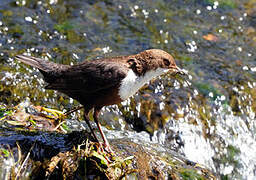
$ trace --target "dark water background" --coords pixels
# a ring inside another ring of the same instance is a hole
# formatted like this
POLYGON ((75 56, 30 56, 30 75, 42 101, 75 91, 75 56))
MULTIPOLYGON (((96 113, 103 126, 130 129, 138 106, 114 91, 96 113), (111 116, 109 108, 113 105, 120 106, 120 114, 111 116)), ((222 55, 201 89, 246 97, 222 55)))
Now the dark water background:
MULTIPOLYGON (((256 101, 256 56, 255 52, 256 44, 256 0, 232 0, 225 1, 175 0, 169 1, 165 0, 129 1, 119 0, 113 1, 107 0, 103 1, 55 0, 44 1, 26 0, 6 0, 0 2, 0 103, 10 106, 16 105, 28 97, 33 104, 59 109, 70 109, 78 103, 64 95, 53 91, 46 91, 40 73, 16 61, 13 57, 17 54, 25 53, 44 58, 63 64, 74 64, 85 59, 92 60, 99 57, 134 54, 143 50, 151 48, 157 48, 165 50, 173 55, 179 67, 186 69, 190 75, 190 86, 183 84, 182 79, 175 80, 166 75, 156 80, 121 105, 104 108, 101 115, 102 124, 109 129, 108 136, 114 138, 122 137, 124 131, 138 133, 132 133, 131 138, 151 137, 152 141, 161 143, 166 147, 185 155, 189 159, 204 165, 220 175, 224 179, 256 179, 256 125, 255 121, 256 101)), ((82 118, 77 112, 72 119, 82 118)), ((70 120, 69 126, 75 128, 70 120)), ((0 133, 5 131, 0 127, 0 133)))

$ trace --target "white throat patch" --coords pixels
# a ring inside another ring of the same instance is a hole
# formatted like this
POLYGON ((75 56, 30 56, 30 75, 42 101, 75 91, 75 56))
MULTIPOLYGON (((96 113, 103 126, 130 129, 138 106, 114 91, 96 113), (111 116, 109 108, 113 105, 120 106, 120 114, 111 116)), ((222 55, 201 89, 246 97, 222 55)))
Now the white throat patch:
POLYGON ((146 72, 144 76, 138 76, 132 71, 134 70, 129 70, 126 77, 121 81, 121 85, 119 91, 119 95, 122 100, 124 100, 135 94, 144 84, 148 82, 152 79, 169 71, 168 69, 159 68, 157 69, 146 72))

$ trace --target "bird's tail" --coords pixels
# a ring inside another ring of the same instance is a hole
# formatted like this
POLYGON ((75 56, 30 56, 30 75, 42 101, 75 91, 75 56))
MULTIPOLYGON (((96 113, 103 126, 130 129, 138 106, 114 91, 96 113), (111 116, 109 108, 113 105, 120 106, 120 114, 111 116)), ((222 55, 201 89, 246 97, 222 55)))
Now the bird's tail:
POLYGON ((54 70, 54 66, 55 68, 57 64, 53 62, 47 61, 43 59, 25 55, 18 55, 17 54, 16 59, 22 62, 31 66, 35 67, 44 72, 48 72, 54 70))

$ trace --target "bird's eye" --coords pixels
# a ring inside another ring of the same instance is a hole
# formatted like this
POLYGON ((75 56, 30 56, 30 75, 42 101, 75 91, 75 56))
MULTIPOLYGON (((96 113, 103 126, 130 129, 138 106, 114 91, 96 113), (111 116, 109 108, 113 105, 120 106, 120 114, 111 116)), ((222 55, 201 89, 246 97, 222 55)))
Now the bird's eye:
POLYGON ((130 58, 127 62, 131 68, 132 68, 136 67, 136 63, 137 65, 136 60, 137 59, 130 58))
POLYGON ((168 59, 164 58, 163 61, 165 66, 169 66, 170 65, 170 61, 168 59))
POLYGON ((127 61, 130 65, 134 65, 136 63, 135 60, 136 59, 131 58, 127 61))

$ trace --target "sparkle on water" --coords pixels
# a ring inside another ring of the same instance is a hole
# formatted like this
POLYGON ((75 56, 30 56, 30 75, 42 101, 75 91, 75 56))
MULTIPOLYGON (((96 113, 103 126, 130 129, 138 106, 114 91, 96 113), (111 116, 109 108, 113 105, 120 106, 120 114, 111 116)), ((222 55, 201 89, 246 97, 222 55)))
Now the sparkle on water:
MULTIPOLYGON (((201 4, 197 1, 158 1, 154 2, 148 1, 135 2, 131 1, 97 1, 88 3, 84 1, 60 1, 56 0, 42 1, 10 0, 6 3, 0 2, 0 79, 1 102, 11 105, 16 105, 27 97, 36 105, 47 106, 59 109, 70 109, 79 103, 55 91, 47 91, 43 88, 44 83, 39 71, 19 63, 13 59, 13 55, 25 53, 60 63, 71 64, 82 61, 84 58, 93 59, 104 56, 110 56, 132 54, 152 47, 162 49, 173 54, 178 65, 188 71, 188 84, 179 78, 175 80, 167 75, 153 81, 134 96, 123 102, 121 106, 104 107, 101 113, 101 118, 104 125, 112 130, 104 128, 109 138, 128 138, 141 143, 161 143, 161 147, 174 149, 193 161, 198 162, 211 169, 224 178, 235 179, 256 179, 256 173, 256 123, 255 119, 256 103, 256 91, 255 32, 253 15, 255 11, 249 0, 235 5, 236 1, 215 1, 209 0, 201 4), (219 39, 215 42, 203 39, 203 35, 215 35, 219 39), (141 122, 143 129, 138 129, 132 120, 141 122), (136 133, 133 129, 137 130, 142 132, 136 133)), ((73 129, 86 129, 86 124, 75 121, 80 115, 80 111, 71 114, 72 121, 66 123, 73 129)), ((8 170, 8 164, 14 163, 8 158, 4 163, 8 170)))

